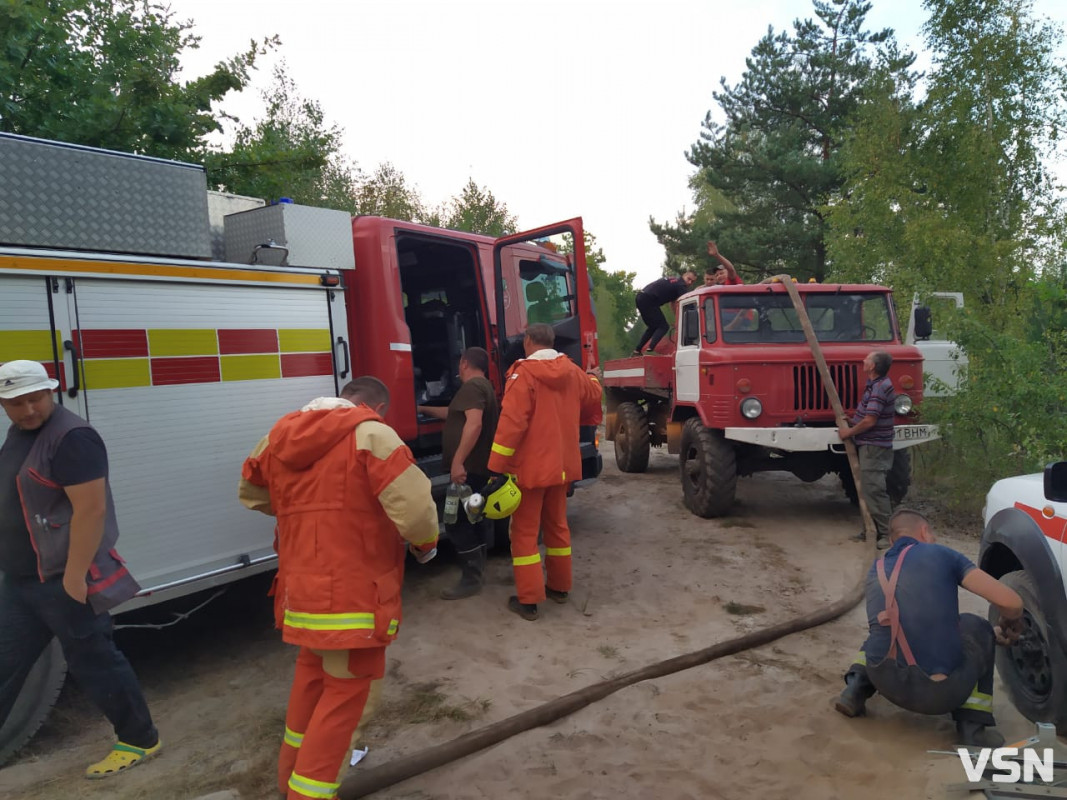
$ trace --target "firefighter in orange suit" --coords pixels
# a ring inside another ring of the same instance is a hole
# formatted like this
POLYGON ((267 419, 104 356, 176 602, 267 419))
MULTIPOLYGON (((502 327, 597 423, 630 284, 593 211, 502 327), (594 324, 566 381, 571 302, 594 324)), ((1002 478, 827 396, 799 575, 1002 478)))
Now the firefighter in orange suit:
POLYGON ((239 497, 246 506, 277 516, 278 571, 273 590, 276 621, 285 642, 300 646, 279 759, 279 789, 291 800, 334 798, 372 682, 384 676, 385 648, 396 636, 401 619, 401 588, 405 558, 404 537, 417 560, 426 561, 435 553, 438 525, 429 481, 397 434, 381 420, 389 401, 388 389, 377 378, 363 377, 346 384, 340 398, 321 398, 279 420, 244 464, 239 497))
POLYGON ((511 548, 517 595, 509 597, 508 609, 530 621, 538 618, 537 604, 549 597, 558 603, 565 603, 572 584, 570 533, 566 517, 566 500, 569 484, 582 478, 582 467, 579 446, 579 426, 598 424, 601 416, 601 386, 595 375, 587 374, 569 358, 553 349, 555 337, 551 326, 539 323, 528 326, 524 340, 525 358, 515 363, 507 375, 499 421, 488 465, 489 471, 514 474, 523 498, 510 523, 511 548), (539 528, 544 536, 547 582, 542 569, 538 539, 539 528))

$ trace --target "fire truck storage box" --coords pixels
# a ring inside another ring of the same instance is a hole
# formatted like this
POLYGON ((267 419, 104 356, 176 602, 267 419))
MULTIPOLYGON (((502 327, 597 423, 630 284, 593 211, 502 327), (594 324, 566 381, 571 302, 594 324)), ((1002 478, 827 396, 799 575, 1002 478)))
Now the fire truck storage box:
POLYGON ((200 166, 2 133, 0 137, 0 244, 207 259, 211 256, 205 171, 200 166))
POLYGON ((287 203, 284 202, 225 216, 226 261, 238 263, 259 263, 284 266, 343 269, 354 269, 354 259, 351 216, 346 212, 287 203), (288 249, 288 255, 279 250, 261 250, 256 255, 256 247, 270 242, 288 249))
POLYGON ((263 199, 215 191, 208 191, 208 210, 210 226, 211 248, 212 261, 226 261, 224 217, 228 215, 255 208, 263 207, 265 203, 263 199))

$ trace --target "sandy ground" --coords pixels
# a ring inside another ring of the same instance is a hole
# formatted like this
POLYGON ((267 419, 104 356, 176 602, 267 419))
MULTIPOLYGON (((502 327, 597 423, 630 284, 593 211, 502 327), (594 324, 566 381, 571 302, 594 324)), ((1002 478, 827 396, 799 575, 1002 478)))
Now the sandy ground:
MULTIPOLYGON (((621 475, 607 445, 603 479, 571 500, 575 585, 569 605, 545 604, 540 621, 524 622, 504 608, 511 587, 510 560, 503 552, 491 557, 486 590, 478 598, 449 603, 435 598, 457 573, 449 554, 426 567, 410 564, 405 590, 405 625, 389 653, 390 665, 381 704, 366 732, 370 766, 440 743, 592 683, 813 610, 849 591, 864 568, 869 550, 846 538, 859 527, 858 513, 844 500, 835 477, 807 485, 788 475, 766 474, 741 480, 734 515, 716 520, 697 519, 683 507, 675 458, 654 451, 648 475, 621 475)), ((966 780, 957 757, 927 754, 953 746, 951 719, 915 716, 874 698, 866 718, 847 720, 831 708, 845 668, 864 638, 865 616, 859 607, 832 623, 708 665, 630 687, 555 723, 515 737, 479 754, 381 791, 380 798, 788 798, 792 800, 964 797, 945 786, 966 780)), ((51 720, 18 760, 0 771, 0 798, 188 799, 230 788, 245 800, 274 797, 274 761, 294 654, 272 629, 263 580, 250 580, 189 620, 165 631, 122 631, 119 639, 141 677, 166 744, 163 755, 131 772, 97 784, 80 778, 85 765, 107 750, 110 730, 76 690, 66 689, 51 720)), ((1030 735, 1034 727, 1012 708, 998 682, 994 703, 1001 730, 1010 741, 1030 735)), ((942 541, 976 557, 979 522, 973 519, 943 532, 942 541)), ((983 613, 980 602, 964 602, 964 609, 983 613)))

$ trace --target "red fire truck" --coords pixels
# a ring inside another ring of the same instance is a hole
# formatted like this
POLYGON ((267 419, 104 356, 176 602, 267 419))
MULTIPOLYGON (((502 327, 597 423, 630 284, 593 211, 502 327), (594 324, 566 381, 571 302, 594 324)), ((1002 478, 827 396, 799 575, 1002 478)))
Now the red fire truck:
MULTIPOLYGON (((56 400, 90 421, 107 444, 121 537, 118 547, 144 590, 118 612, 179 597, 274 568, 273 523, 240 507, 235 488, 244 458, 278 418, 318 396, 334 396, 348 379, 365 373, 380 377, 392 390, 387 421, 410 446, 440 496, 450 480, 440 458, 442 422, 418 415, 416 405, 447 405, 458 387, 459 355, 469 346, 483 346, 491 353, 491 380, 500 392, 506 370, 522 353, 522 333, 529 322, 547 322, 555 328, 557 348, 588 369, 599 363, 580 218, 499 239, 379 218, 207 192, 202 167, 0 133, 0 181, 10 202, 0 204, 0 360, 37 359, 61 385, 56 400)), ((41 657, 8 721, 0 726, 0 764, 37 729, 63 681, 63 660, 54 642, 41 657)), ((582 430, 583 482, 601 471, 594 428, 582 430)))
MULTIPOLYGON (((840 475, 848 496, 855 501, 855 488, 841 441, 837 438, 834 414, 792 303, 782 283, 702 287, 678 299, 676 332, 659 343, 656 353, 606 362, 604 370, 607 400, 606 437, 614 443, 617 464, 623 472, 643 472, 648 466, 650 447, 666 445, 670 454, 678 454, 686 507, 701 517, 726 515, 734 502, 737 477, 782 469, 810 483, 833 471, 840 475)), ((910 482, 909 447, 937 438, 936 426, 920 424, 917 415, 923 388, 922 355, 914 346, 903 346, 889 288, 872 285, 797 284, 845 410, 854 410, 864 389, 863 358, 874 349, 885 350, 894 357, 890 375, 897 391, 895 457, 888 482, 891 499, 902 500, 910 482)))

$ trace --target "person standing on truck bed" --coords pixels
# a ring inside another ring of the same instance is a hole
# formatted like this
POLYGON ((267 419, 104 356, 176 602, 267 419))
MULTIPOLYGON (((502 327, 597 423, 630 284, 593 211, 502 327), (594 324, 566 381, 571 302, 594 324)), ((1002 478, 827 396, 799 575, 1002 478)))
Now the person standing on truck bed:
POLYGON ((572 584, 571 544, 566 515, 566 502, 569 485, 582 477, 579 427, 600 422, 602 390, 596 376, 585 372, 567 356, 554 350, 555 333, 549 324, 528 325, 524 339, 525 358, 514 363, 507 375, 499 423, 488 463, 490 472, 514 474, 523 497, 512 517, 510 529, 511 549, 517 594, 509 597, 508 609, 529 621, 539 618, 537 604, 549 597, 559 603, 565 603, 572 584), (542 570, 538 533, 543 533, 547 578, 542 570))
POLYGON ((0 651, 0 728, 7 719, 34 664, 54 636, 58 638, 71 675, 112 724, 118 739, 108 756, 87 768, 86 778, 104 778, 127 769, 160 752, 160 739, 132 666, 113 643, 110 610, 135 595, 140 588, 114 550, 119 531, 109 484, 107 451, 101 437, 85 420, 54 402, 53 392, 59 387, 38 361, 15 360, 0 366, 0 403, 12 423, 0 452, 0 651))
POLYGON ((996 730, 992 709, 995 644, 1011 645, 1022 630, 1023 602, 1017 593, 952 549, 936 544, 928 520, 918 512, 902 509, 893 514, 889 527, 892 546, 871 568, 866 581, 866 606, 870 634, 844 678, 847 685, 835 703, 836 710, 851 718, 865 713, 865 701, 879 691, 896 706, 921 714, 938 715, 951 712, 956 724, 959 745, 998 748, 1005 740, 996 730), (1000 617, 996 629, 982 616, 959 613, 958 596, 959 585, 997 607, 1000 617))
POLYGON ((273 589, 276 621, 285 642, 299 646, 278 766, 278 787, 291 800, 334 798, 373 681, 384 677, 386 646, 396 638, 401 619, 401 597, 406 541, 418 561, 425 562, 436 552, 437 515, 428 480, 396 433, 381 420, 389 404, 389 389, 375 377, 360 377, 345 385, 339 398, 319 398, 280 419, 244 463, 238 497, 245 506, 277 516, 278 571, 273 589))
POLYGON ((720 253, 714 241, 708 241, 706 245, 708 255, 716 259, 717 264, 706 269, 704 279, 704 286, 729 285, 743 285, 744 281, 739 276, 732 263, 720 253))
MULTIPOLYGON (((863 369, 867 377, 865 389, 850 425, 844 424, 838 428, 839 439, 853 438, 857 449, 863 497, 877 532, 876 546, 879 550, 889 548, 888 524, 892 508, 886 485, 886 477, 893 464, 894 418, 895 391, 888 374, 893 357, 885 351, 873 351, 863 360, 863 369)), ((864 541, 867 535, 861 530, 853 539, 864 541)))
MULTIPOLYGON (((442 437, 442 465, 449 469, 451 483, 468 485, 476 492, 482 492, 488 480, 488 460, 499 414, 499 410, 494 388, 488 379, 489 355, 482 347, 471 347, 464 351, 459 362, 459 375, 462 385, 448 406, 418 406, 417 411, 445 421, 442 437)), ((492 521, 484 519, 476 524, 470 522, 466 514, 461 511, 456 522, 447 525, 447 532, 455 547, 461 568, 461 575, 458 584, 442 591, 443 599, 460 599, 478 594, 483 586, 487 547, 492 535, 492 521)))
POLYGON ((687 271, 681 277, 661 278, 650 283, 637 293, 635 303, 640 316, 646 327, 634 351, 634 355, 641 355, 647 343, 649 353, 653 352, 658 343, 669 330, 669 324, 660 306, 675 301, 690 290, 697 278, 695 272, 687 271))

